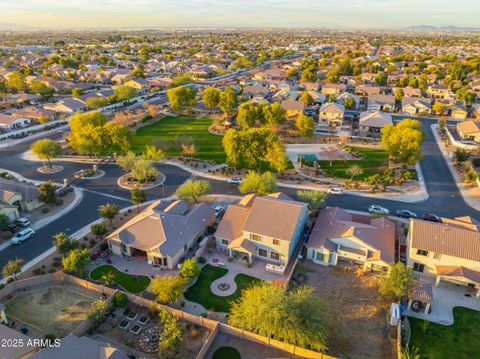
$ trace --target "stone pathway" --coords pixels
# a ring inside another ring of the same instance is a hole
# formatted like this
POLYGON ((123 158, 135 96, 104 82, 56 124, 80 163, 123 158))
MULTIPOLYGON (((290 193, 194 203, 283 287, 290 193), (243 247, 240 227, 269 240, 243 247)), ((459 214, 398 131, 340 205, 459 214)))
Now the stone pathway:
POLYGON ((226 275, 212 282, 210 288, 213 294, 224 297, 227 296, 231 295, 236 292, 237 287, 236 282, 235 284, 234 278, 238 274, 232 271, 229 271, 226 275), (221 290, 218 286, 222 283, 225 283, 229 285, 229 288, 225 290, 221 290))

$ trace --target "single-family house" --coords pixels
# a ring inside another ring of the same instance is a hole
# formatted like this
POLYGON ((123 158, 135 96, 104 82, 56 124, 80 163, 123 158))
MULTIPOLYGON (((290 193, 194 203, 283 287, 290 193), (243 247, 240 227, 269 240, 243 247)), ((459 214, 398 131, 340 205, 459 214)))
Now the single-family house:
POLYGON ((7 131, 18 129, 28 126, 31 122, 30 118, 16 117, 10 115, 0 114, 0 130, 7 131))
POLYGON ((38 122, 45 118, 50 120, 54 120, 56 116, 55 111, 37 107, 30 106, 15 111, 10 114, 14 117, 31 119, 38 122))
POLYGON ((158 200, 153 203, 136 216, 109 235, 107 239, 109 247, 114 254, 143 258, 150 264, 170 269, 175 268, 181 258, 186 256, 197 240, 201 239, 206 229, 214 220, 214 210, 205 203, 196 204, 190 207, 186 202, 180 200, 169 202, 158 200))
POLYGON ((79 337, 74 335, 69 335, 61 339, 58 346, 53 345, 45 348, 29 357, 31 359, 62 359, 66 358, 73 359, 82 359, 86 358, 91 359, 128 359, 128 356, 118 349, 108 344, 102 344, 86 336, 79 337))
POLYGON ((432 110, 432 106, 430 100, 412 97, 408 97, 404 96, 402 100, 402 112, 412 115, 423 114, 430 114, 432 110))
POLYGON ((347 86, 343 84, 323 84, 321 89, 321 93, 327 96, 334 95, 338 95, 344 92, 346 92, 347 88, 347 86))
POLYGON ((445 98, 448 94, 450 91, 449 87, 444 85, 432 85, 427 88, 427 94, 433 98, 445 98))
POLYGON ((336 101, 339 104, 345 105, 345 100, 348 99, 352 99, 354 106, 348 109, 355 109, 359 106, 360 102, 360 100, 358 96, 354 94, 347 92, 345 92, 337 96, 336 101))
POLYGON ((456 130, 460 137, 464 139, 464 140, 468 140, 478 142, 480 142, 480 123, 476 121, 472 120, 466 120, 468 121, 463 121, 456 124, 456 130))
POLYGON ((302 238, 308 215, 308 207, 306 203, 296 201, 281 193, 277 193, 264 196, 260 196, 253 194, 247 195, 238 203, 229 205, 214 235, 217 247, 228 250, 230 257, 243 256, 251 263, 255 257, 270 262, 286 265, 290 261, 299 242, 302 238))
POLYGON ((380 270, 388 269, 391 264, 395 262, 395 224, 385 217, 374 217, 367 215, 352 213, 337 207, 332 207, 320 211, 306 245, 307 251, 307 259, 319 264, 336 266, 339 260, 345 260, 363 265, 365 269, 380 270))
POLYGON ((320 107, 319 112, 318 129, 321 128, 328 130, 330 132, 335 132, 341 127, 343 123, 343 119, 345 111, 345 107, 343 105, 331 102, 330 103, 326 103, 320 107))
POLYGON ((471 217, 467 216, 452 219, 442 218, 442 223, 433 222, 414 219, 410 221, 409 231, 407 239, 407 264, 412 267, 415 272, 422 275, 436 277, 435 285, 438 285, 441 281, 445 281, 478 289, 476 296, 480 296, 480 223, 471 217))
POLYGON ((270 92, 268 88, 264 86, 245 86, 242 94, 245 98, 249 99, 249 100, 254 98, 255 97, 262 97, 264 98, 268 96, 270 92))
POLYGON ((361 137, 378 137, 385 126, 389 124, 393 124, 392 117, 389 113, 378 111, 365 111, 360 114, 359 121, 359 133, 361 137))
POLYGON ((300 115, 304 113, 305 108, 305 104, 301 101, 291 100, 292 99, 288 99, 281 102, 281 106, 286 112, 286 116, 289 118, 295 118, 300 115))
POLYGON ((67 114, 72 114, 76 112, 84 111, 88 108, 87 107, 85 103, 78 99, 72 98, 67 98, 65 99, 53 104, 45 104, 44 107, 46 109, 54 110, 55 112, 67 114))
POLYGON ((371 111, 377 111, 392 112, 395 108, 395 96, 391 95, 375 94, 377 95, 372 95, 368 96, 368 100, 367 109, 371 111))
MULTIPOLYGON (((45 204, 41 201, 40 202, 38 189, 35 185, 28 183, 0 178, 0 202, 9 206, 14 206, 23 211, 31 211, 45 204)), ((10 218, 14 218, 12 214, 10 218)), ((18 216, 18 211, 15 215, 18 216)))

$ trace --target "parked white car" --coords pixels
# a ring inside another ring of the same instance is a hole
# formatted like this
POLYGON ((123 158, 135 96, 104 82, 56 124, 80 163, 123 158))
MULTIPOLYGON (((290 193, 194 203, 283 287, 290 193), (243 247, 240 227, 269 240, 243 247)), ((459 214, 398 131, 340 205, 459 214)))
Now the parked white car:
POLYGON ((343 195, 343 190, 340 188, 330 188, 327 190, 327 194, 334 195, 343 195))
POLYGON ((390 213, 389 210, 381 206, 377 205, 371 205, 368 210, 370 213, 374 214, 378 214, 387 215, 390 213))
POLYGON ((243 180, 240 178, 229 178, 227 182, 231 184, 241 184, 239 183, 243 180))
POLYGON ((215 216, 218 216, 223 212, 224 208, 224 207, 220 205, 218 205, 214 208, 215 214, 215 216))
POLYGON ((11 243, 14 244, 20 244, 26 240, 33 237, 35 234, 35 232, 30 227, 19 232, 13 237, 11 239, 11 243))
POLYGON ((14 223, 19 226, 24 227, 26 227, 30 225, 30 221, 28 219, 21 217, 17 219, 16 219, 14 223))

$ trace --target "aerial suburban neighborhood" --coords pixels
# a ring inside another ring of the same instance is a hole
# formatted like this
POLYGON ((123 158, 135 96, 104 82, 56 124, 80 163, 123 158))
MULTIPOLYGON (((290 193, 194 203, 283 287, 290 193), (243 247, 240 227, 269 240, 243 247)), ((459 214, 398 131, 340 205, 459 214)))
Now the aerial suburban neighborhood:
POLYGON ((379 2, 371 0, 333 4, 327 1, 229 2, 140 2, 139 8, 120 0, 75 3, 53 0, 44 5, 22 1, 6 6, 0 27, 0 358, 64 359, 184 358, 209 359, 300 358, 480 359, 480 49, 479 4, 461 0, 455 5, 440 0, 379 2))

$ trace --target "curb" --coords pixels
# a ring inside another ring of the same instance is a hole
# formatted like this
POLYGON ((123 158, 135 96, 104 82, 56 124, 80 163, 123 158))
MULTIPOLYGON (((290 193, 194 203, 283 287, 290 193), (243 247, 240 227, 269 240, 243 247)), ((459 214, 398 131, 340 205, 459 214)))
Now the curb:
POLYGON ((436 124, 431 124, 430 127, 433 133, 436 143, 439 148, 442 155, 451 173, 457 187, 463 199, 467 205, 476 210, 480 212, 480 203, 471 198, 468 194, 465 193, 465 189, 463 183, 454 167, 453 166, 448 155, 445 148, 443 143, 436 130, 439 126, 436 124))

